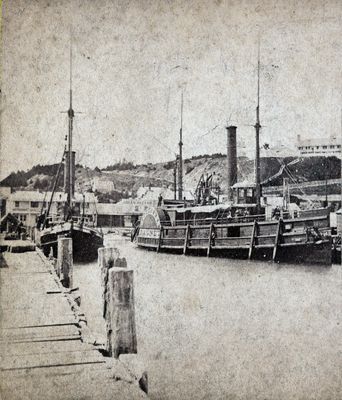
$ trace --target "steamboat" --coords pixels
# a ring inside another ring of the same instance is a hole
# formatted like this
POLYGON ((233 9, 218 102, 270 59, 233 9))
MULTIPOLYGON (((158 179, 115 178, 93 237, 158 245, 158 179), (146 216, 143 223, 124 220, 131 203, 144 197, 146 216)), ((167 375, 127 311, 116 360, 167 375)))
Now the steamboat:
POLYGON ((291 212, 289 202, 272 215, 267 215, 267 199, 262 197, 262 189, 260 173, 260 149, 259 136, 261 128, 259 110, 260 88, 260 56, 258 56, 257 105, 256 109, 255 138, 255 182, 251 184, 237 183, 237 155, 236 126, 227 126, 227 148, 228 200, 226 204, 220 204, 210 193, 210 177, 199 181, 193 202, 186 201, 183 197, 182 156, 182 145, 183 97, 181 109, 181 120, 178 163, 178 201, 165 201, 157 207, 149 209, 142 217, 140 223, 132 233, 132 239, 142 248, 189 254, 236 258, 270 260, 277 262, 306 263, 332 265, 332 242, 328 208, 291 212))
POLYGON ((142 217, 140 224, 132 235, 138 246, 158 251, 168 251, 189 254, 234 258, 268 260, 279 262, 304 263, 331 265, 332 257, 332 243, 329 225, 329 210, 324 208, 301 212, 294 218, 286 212, 270 220, 266 219, 265 214, 257 214, 256 203, 243 204, 236 203, 229 205, 219 204, 200 206, 174 207, 159 207, 149 209, 142 217))

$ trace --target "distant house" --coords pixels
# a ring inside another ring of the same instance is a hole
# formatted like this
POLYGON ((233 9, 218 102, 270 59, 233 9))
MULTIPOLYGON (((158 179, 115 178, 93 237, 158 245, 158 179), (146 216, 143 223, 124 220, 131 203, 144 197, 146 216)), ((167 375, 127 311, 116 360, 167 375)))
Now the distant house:
POLYGON ((299 154, 304 157, 317 156, 335 156, 341 159, 341 142, 340 138, 333 137, 302 139, 299 134, 297 137, 297 146, 299 154))
POLYGON ((131 228, 137 221, 142 214, 142 212, 132 203, 126 203, 120 202, 115 204, 111 203, 97 203, 97 226, 105 228, 122 227, 127 227, 131 228))
POLYGON ((119 203, 97 203, 97 226, 105 228, 122 227, 132 227, 138 220, 149 208, 158 206, 159 196, 161 195, 163 199, 173 199, 174 194, 170 189, 159 187, 140 187, 137 191, 137 198, 122 199, 119 203))
MULTIPOLYGON (((31 227, 35 226, 37 217, 39 215, 46 209, 51 198, 51 192, 27 191, 17 191, 9 194, 7 201, 6 212, 15 216, 18 220, 22 222, 24 226, 31 227)), ((93 193, 75 193, 73 201, 73 205, 76 214, 82 215, 84 209, 84 215, 96 221, 96 206, 97 200, 93 193)), ((53 216, 54 215, 63 214, 65 204, 67 200, 67 194, 63 192, 55 192, 52 201, 49 215, 53 216)))
POLYGON ((112 181, 99 178, 100 177, 95 177, 92 182, 92 188, 93 192, 98 191, 96 192, 107 193, 114 191, 114 184, 112 181))

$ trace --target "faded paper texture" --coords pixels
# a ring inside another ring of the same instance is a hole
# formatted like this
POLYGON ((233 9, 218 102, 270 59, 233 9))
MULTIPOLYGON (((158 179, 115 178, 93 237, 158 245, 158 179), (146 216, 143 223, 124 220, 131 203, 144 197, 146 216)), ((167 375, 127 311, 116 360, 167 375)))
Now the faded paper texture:
MULTIPOLYGON (((183 116, 183 159, 207 154, 210 160, 184 166, 184 189, 193 192, 202 173, 216 171, 224 193, 227 178, 226 165, 211 159, 211 155, 226 152, 226 125, 237 125, 238 157, 253 160, 255 149, 254 125, 256 121, 258 47, 260 59, 260 143, 289 156, 297 153, 298 136, 308 139, 341 138, 342 76, 342 2, 338 0, 217 0, 213 1, 157 0, 3 0, 1 20, 1 125, 0 180, 14 172, 30 170, 34 166, 60 163, 68 130, 70 43, 72 37, 73 107, 76 113, 73 139, 77 165, 86 167, 77 179, 78 190, 86 189, 109 165, 144 165, 133 172, 121 171, 112 184, 128 197, 130 190, 173 182, 172 168, 160 164, 174 161, 178 149, 182 92, 184 97, 183 116)), ((139 250, 125 240, 116 245, 134 273, 136 325, 139 369, 148 373, 150 399, 338 400, 342 398, 342 278, 340 265, 324 268, 307 265, 281 268, 269 263, 251 263, 214 258, 169 255, 139 250)), ((94 376, 78 364, 74 372, 60 367, 58 371, 41 368, 3 371, 0 376, 3 400, 33 398, 60 399, 102 398, 131 399, 146 397, 123 372, 116 381, 111 375, 109 387, 103 378, 105 369, 94 376), (74 384, 80 376, 81 391, 77 392, 74 384)), ((87 317, 89 329, 99 342, 104 342, 99 268, 95 262, 74 266, 74 286, 79 287, 82 311, 87 317)), ((34 282, 46 292, 51 288, 42 278, 15 285, 15 277, 2 277, 2 319, 11 305, 25 292, 34 303, 34 282)), ((9 257, 21 273, 42 271, 31 254, 26 259, 9 257)), ((37 172, 27 185, 32 190, 43 189, 44 172, 37 172)), ((239 166, 239 178, 253 179, 253 161, 239 166)), ((21 344, 16 351, 26 351, 27 363, 33 361, 25 345, 21 344)), ((63 317, 70 311, 65 304, 58 309, 63 317)), ((331 177, 339 179, 336 163, 331 177)), ((69 342, 64 349, 73 349, 69 342)))

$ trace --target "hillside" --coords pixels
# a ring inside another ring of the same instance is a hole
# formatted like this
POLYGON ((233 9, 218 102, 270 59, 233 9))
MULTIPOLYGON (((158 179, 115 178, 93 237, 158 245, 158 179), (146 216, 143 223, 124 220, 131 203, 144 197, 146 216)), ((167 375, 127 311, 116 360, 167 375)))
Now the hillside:
MULTIPOLYGON (((93 169, 80 165, 76 165, 76 191, 90 191, 94 177, 101 181, 111 181, 114 185, 114 192, 109 196, 116 201, 123 197, 134 195, 140 186, 167 186, 171 188, 173 184, 173 175, 174 161, 164 163, 135 165, 128 163, 115 164, 102 170, 97 168, 93 169)), ((287 158, 283 159, 261 158, 261 177, 266 186, 273 185, 281 185, 284 177, 292 176, 298 182, 302 182, 340 178, 340 160, 334 157, 325 158, 321 157, 313 157, 303 159, 287 158), (282 168, 281 164, 287 164, 287 169, 282 168)), ((203 173, 215 173, 215 184, 219 186, 224 193, 226 191, 227 173, 227 160, 225 156, 220 154, 193 157, 184 161, 184 188, 193 192, 196 187, 198 181, 203 173)), ((10 186, 15 189, 36 190, 44 190, 51 189, 58 169, 58 164, 44 166, 38 165, 25 172, 12 173, 0 183, 1 186, 10 186)), ((238 160, 238 180, 254 182, 254 161, 241 156, 238 160)), ((60 190, 63 185, 63 167, 58 184, 60 190)))

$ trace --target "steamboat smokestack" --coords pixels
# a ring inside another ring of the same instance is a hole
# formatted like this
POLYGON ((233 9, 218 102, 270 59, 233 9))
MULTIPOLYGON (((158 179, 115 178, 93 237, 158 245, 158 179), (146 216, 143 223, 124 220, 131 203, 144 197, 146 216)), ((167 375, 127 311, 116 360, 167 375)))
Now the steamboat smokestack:
POLYGON ((69 160, 69 152, 67 151, 65 152, 64 173, 64 192, 67 193, 69 192, 69 188, 70 184, 69 180, 70 174, 71 172, 72 186, 72 195, 74 195, 75 191, 75 151, 72 151, 72 155, 71 160, 72 165, 70 169, 69 160))
POLYGON ((228 181, 227 179, 228 187, 228 201, 233 201, 233 192, 232 187, 237 181, 237 151, 236 132, 237 126, 226 126, 227 132, 227 169, 228 181))

